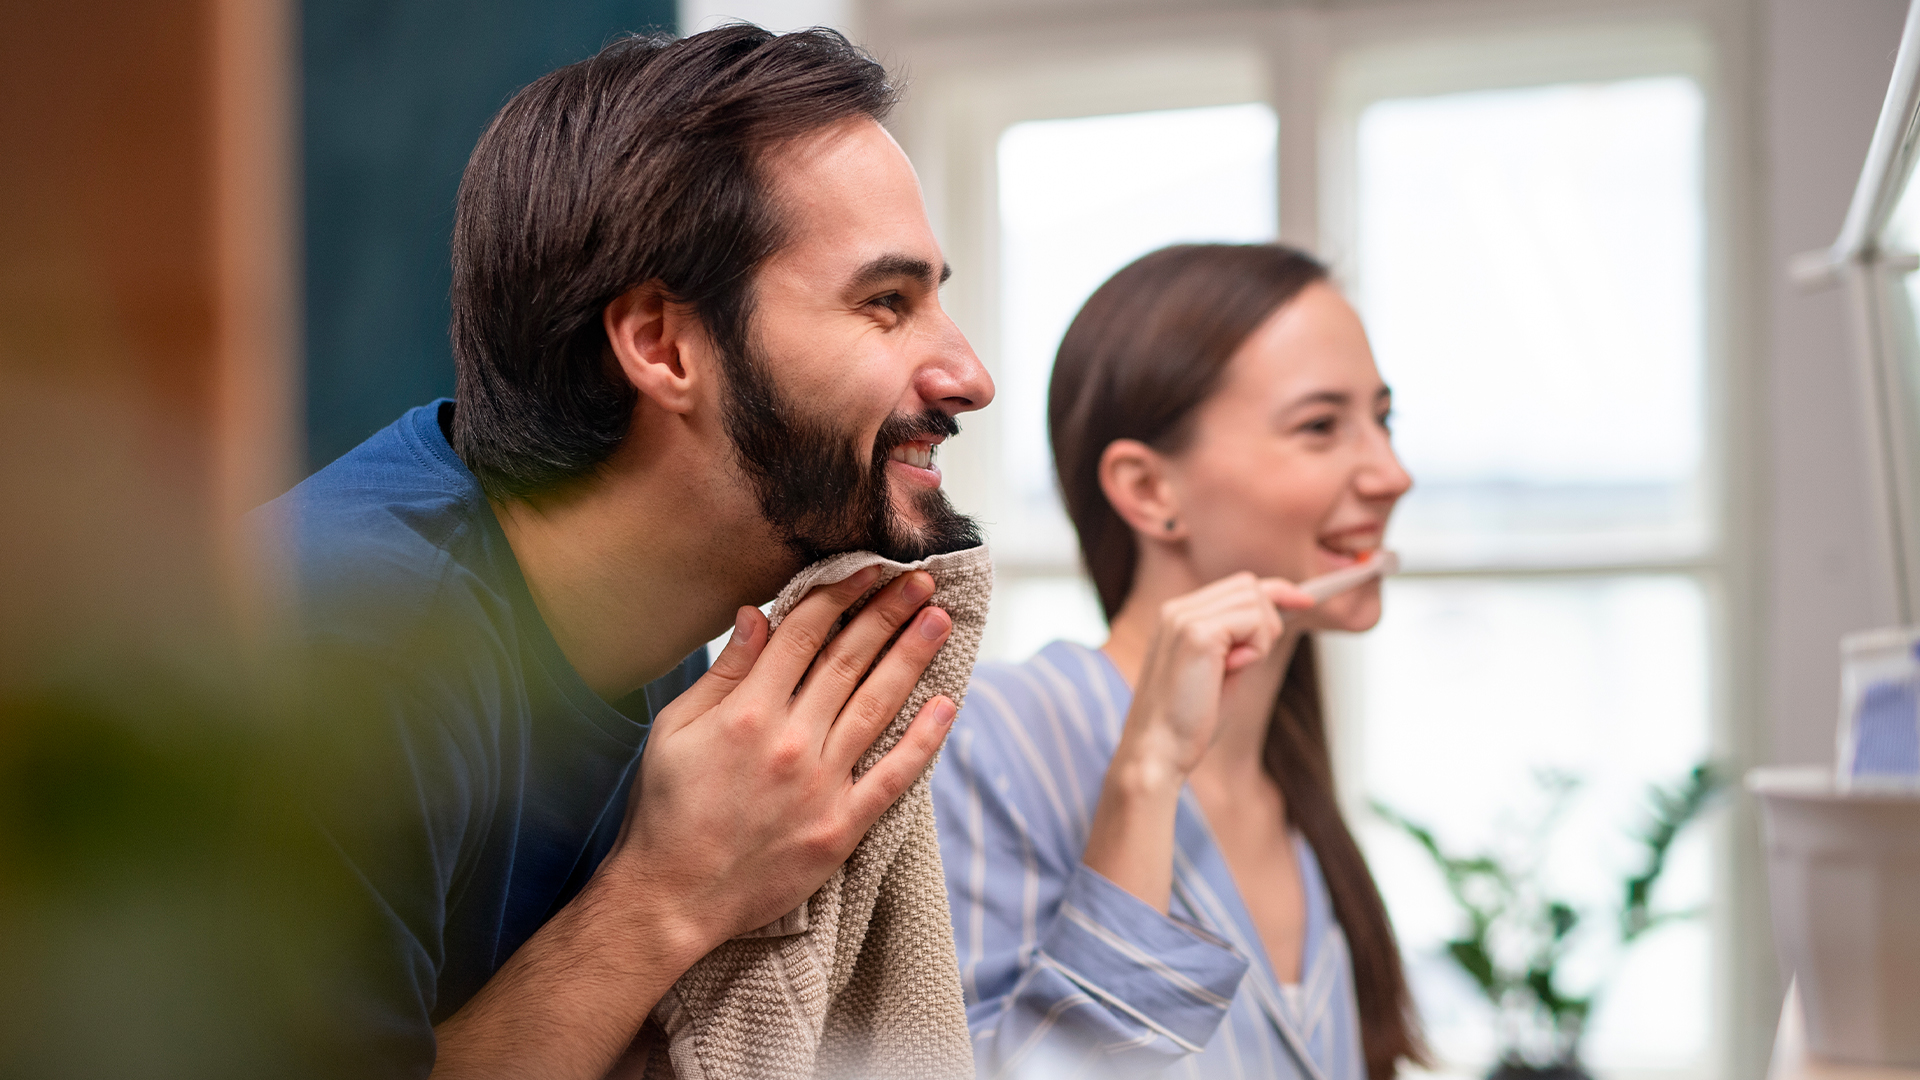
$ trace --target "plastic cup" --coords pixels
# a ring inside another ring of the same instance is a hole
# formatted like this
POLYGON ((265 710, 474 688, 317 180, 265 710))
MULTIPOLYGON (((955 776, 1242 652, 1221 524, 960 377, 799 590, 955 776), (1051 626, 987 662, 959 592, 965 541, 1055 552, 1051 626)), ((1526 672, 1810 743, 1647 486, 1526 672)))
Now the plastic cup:
POLYGON ((1837 789, 1833 772, 1821 767, 1755 769, 1746 784, 1761 799, 1775 940, 1780 960, 1797 979, 1804 1008, 1809 1052, 1822 1059, 1892 1066, 1920 1066, 1920 792, 1887 788, 1837 789))

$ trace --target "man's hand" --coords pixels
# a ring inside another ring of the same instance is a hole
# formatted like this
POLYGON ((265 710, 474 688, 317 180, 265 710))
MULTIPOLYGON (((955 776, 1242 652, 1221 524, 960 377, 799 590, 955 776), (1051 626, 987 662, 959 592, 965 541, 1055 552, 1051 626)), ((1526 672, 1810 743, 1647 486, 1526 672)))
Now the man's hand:
POLYGON ((741 608, 732 639, 707 673, 655 719, 618 841, 586 888, 517 952, 473 1000, 436 1030, 441 1043, 434 1076, 480 1075, 601 1076, 615 1062, 661 995, 691 965, 720 942, 778 919, 818 889, 933 758, 955 714, 953 702, 937 696, 923 708, 897 745, 856 782, 853 765, 898 712, 951 629, 951 619, 939 609, 920 610, 935 588, 926 572, 905 574, 880 591, 837 637, 822 647, 839 616, 869 587, 879 571, 871 567, 838 584, 817 588, 796 606, 769 640, 766 619, 754 608, 741 608))
POLYGON ((851 774, 856 761, 893 719, 952 628, 949 616, 937 609, 920 609, 935 588, 931 576, 919 571, 892 581, 823 651, 821 644, 842 612, 870 586, 878 570, 870 568, 841 583, 816 589, 791 612, 768 642, 764 615, 742 607, 733 638, 705 676, 660 714, 651 734, 624 831, 605 872, 629 875, 685 928, 700 956, 723 940, 766 924, 791 910, 822 885, 886 808, 892 805, 927 765, 944 737, 956 707, 942 696, 927 703, 898 745, 856 782, 851 774), (910 623, 883 659, 873 663, 903 624, 910 623))

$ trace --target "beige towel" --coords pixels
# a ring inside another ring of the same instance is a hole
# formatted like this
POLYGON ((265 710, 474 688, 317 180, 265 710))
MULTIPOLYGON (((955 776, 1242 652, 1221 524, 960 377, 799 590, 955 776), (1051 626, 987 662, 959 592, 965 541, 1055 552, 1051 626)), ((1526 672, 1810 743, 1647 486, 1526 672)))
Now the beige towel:
MULTIPOLYGON (((669 1048, 648 1054, 647 1077, 705 1080, 972 1080, 973 1064, 927 774, 923 773, 896 803, 884 812, 847 861, 807 903, 768 927, 725 943, 694 966, 676 983, 652 1014, 669 1048)), ((815 586, 837 582, 872 564, 884 568, 873 590, 911 569, 926 569, 936 580, 931 602, 952 616, 953 630, 896 717, 854 768, 861 775, 900 738, 910 720, 936 694, 960 703, 977 654, 991 591, 992 567, 984 546, 903 565, 863 551, 829 558, 804 569, 776 598, 769 619, 774 626, 815 586)))

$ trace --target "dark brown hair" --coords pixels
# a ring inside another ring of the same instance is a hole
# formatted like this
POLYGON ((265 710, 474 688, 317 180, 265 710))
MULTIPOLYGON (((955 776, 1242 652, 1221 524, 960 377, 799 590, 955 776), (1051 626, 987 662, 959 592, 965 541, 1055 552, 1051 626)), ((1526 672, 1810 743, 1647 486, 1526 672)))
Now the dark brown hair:
MULTIPOLYGON (((1099 462, 1107 446, 1117 439, 1135 439, 1169 455, 1181 451, 1192 438, 1196 409, 1216 391, 1232 356, 1268 317, 1327 274, 1324 266, 1302 252, 1274 245, 1178 245, 1148 254, 1118 272, 1092 295, 1072 322, 1060 346, 1050 385, 1049 424, 1058 480, 1090 574, 1109 620, 1120 610, 1133 587, 1139 550, 1132 530, 1108 502, 1099 482, 1099 462)), ((1340 812, 1334 785, 1313 640, 1303 636, 1295 650, 1274 703, 1264 747, 1263 763, 1281 790, 1289 817, 1318 856, 1338 920, 1350 944, 1366 1062, 1370 1080, 1392 1078, 1402 1057, 1425 1064, 1426 1054, 1390 921, 1369 869, 1340 812)))
POLYGON ((462 177, 454 222, 451 338, 457 369, 453 446, 493 497, 523 496, 586 473, 610 455, 626 436, 637 393, 609 357, 601 313, 610 301, 636 285, 655 280, 695 310, 724 358, 746 356, 754 271, 783 244, 782 222, 758 167, 768 150, 847 119, 887 117, 897 97, 881 65, 833 30, 818 29, 780 36, 738 23, 681 39, 634 36, 614 42, 589 59, 549 73, 520 91, 503 107, 479 142, 462 177))

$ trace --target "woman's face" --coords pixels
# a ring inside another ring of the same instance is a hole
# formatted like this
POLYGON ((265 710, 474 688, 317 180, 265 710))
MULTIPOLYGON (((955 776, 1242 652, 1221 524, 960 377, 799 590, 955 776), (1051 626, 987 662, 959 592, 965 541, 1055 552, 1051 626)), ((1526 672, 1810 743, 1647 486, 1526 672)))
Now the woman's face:
MULTIPOLYGON (((1193 441, 1169 461, 1169 474, 1185 526, 1186 552, 1200 581, 1211 581, 1240 570, 1299 581, 1350 565, 1379 546, 1390 513, 1412 483, 1391 448, 1387 421, 1391 398, 1377 371, 1359 317, 1334 287, 1316 282, 1268 318, 1232 357, 1219 389, 1196 411, 1193 441)), ((1381 610, 1378 581, 1331 599, 1301 619, 1310 628, 1365 630, 1377 622, 1381 610)))

